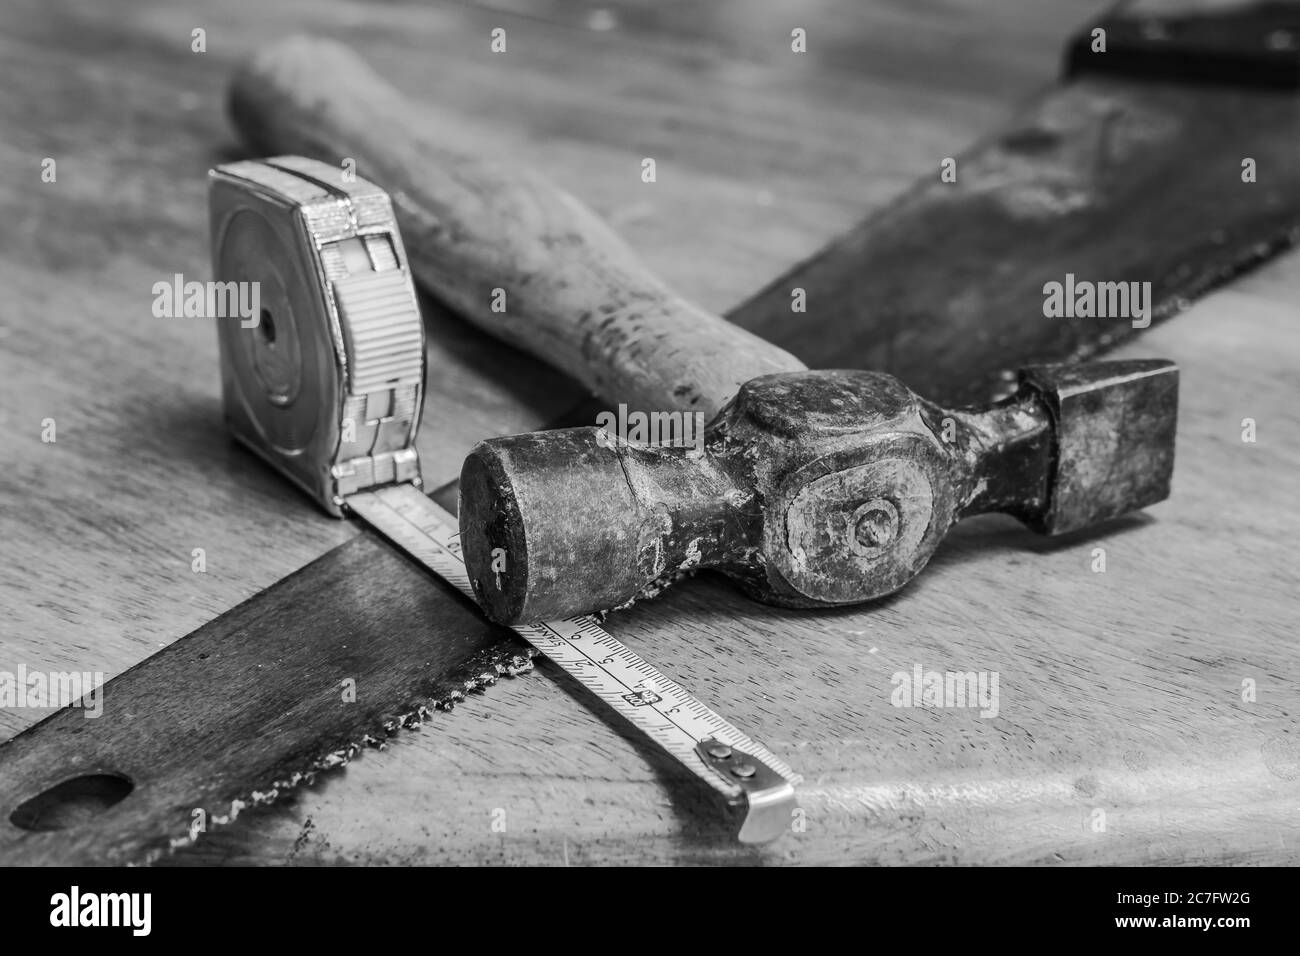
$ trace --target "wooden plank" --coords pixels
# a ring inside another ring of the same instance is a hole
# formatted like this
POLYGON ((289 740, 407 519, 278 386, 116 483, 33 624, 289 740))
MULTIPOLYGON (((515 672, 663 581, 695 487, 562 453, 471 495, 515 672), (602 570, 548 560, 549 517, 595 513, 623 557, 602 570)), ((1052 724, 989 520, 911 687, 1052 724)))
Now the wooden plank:
MULTIPOLYGON (((724 309, 900 191, 938 154, 957 149, 1010 110, 1000 93, 950 100, 926 87, 926 60, 917 60, 914 83, 882 86, 823 74, 815 59, 726 73, 668 39, 647 41, 620 31, 591 36, 525 19, 514 25, 515 50, 505 62, 487 53, 486 35, 502 14, 456 6, 281 2, 260 5, 108 2, 69 7, 17 0, 0 36, 0 68, 9 90, 42 90, 42 96, 0 96, 0 196, 12 226, 0 232, 0 285, 8 293, 0 350, 0 416, 12 441, 12 465, 0 475, 10 506, 0 517, 4 604, 13 610, 0 635, 1 658, 48 671, 76 667, 116 674, 348 539, 356 528, 320 515, 290 487, 232 444, 221 425, 216 337, 206 323, 152 317, 152 284, 178 273, 204 279, 209 274, 204 173, 235 148, 219 104, 232 66, 267 39, 311 25, 347 39, 413 97, 435 99, 460 117, 453 135, 475 152, 523 157, 596 207, 675 287, 708 308, 724 309), (640 188, 638 161, 646 148, 671 150, 653 195, 640 188), (52 446, 39 440, 43 419, 55 419, 58 439, 52 446), (41 159, 57 161, 57 183, 40 182, 41 159), (191 52, 191 30, 208 30, 207 53, 191 52), (193 573, 193 549, 204 548, 208 572, 193 573)), ((424 302, 432 375, 419 447, 431 485, 455 478, 466 451, 480 437, 538 428, 572 405, 579 392, 564 381, 424 302)), ((45 714, 0 709, 0 733, 14 734, 45 714)), ((1020 33, 986 36, 1012 70, 1020 33)), ((904 18, 862 42, 886 45, 913 28, 904 18)), ((1082 12, 1058 2, 1058 46, 1082 12)), ((980 23, 966 19, 967 42, 982 42, 980 23)), ((1024 55, 1051 71, 1035 43, 1024 55)))
POLYGON ((868 608, 810 615, 755 606, 717 580, 697 579, 608 619, 608 628, 752 732, 805 774, 806 829, 761 850, 733 846, 674 772, 638 741, 604 731, 600 717, 581 708, 564 682, 525 678, 506 683, 414 734, 399 735, 385 756, 367 756, 303 792, 285 810, 261 812, 187 850, 179 862, 616 864, 677 863, 1295 863, 1294 818, 1300 776, 1294 703, 1300 691, 1290 544, 1300 529, 1293 487, 1281 478, 1300 466, 1300 419, 1291 408, 1300 255, 1292 255, 1195 306, 1115 356, 1168 355, 1183 369, 1179 455, 1171 500, 1095 534, 1055 541, 1038 538, 1002 518, 978 519, 957 531, 922 577, 897 597, 868 608), (918 664, 930 670, 996 670, 1000 676, 999 718, 985 721, 969 710, 894 708, 891 677, 918 664), (1242 443, 1242 418, 1257 421, 1259 442, 1242 443), (1106 549, 1106 573, 1093 572, 1094 548, 1106 549))
MULTIPOLYGON (((1107 540, 1045 549, 1006 525, 963 532, 915 591, 868 612, 805 616, 748 606, 725 587, 699 581, 610 625, 642 652, 790 758, 810 777, 808 832, 754 856, 734 850, 671 782, 672 769, 582 708, 563 686, 532 677, 513 681, 303 793, 291 806, 252 815, 187 852, 184 861, 601 862, 997 859, 1295 861, 1283 815, 1295 801, 1296 762, 1281 701, 1294 700, 1295 659, 1286 642, 1287 543, 1297 531, 1283 476, 1294 473, 1295 419, 1284 415, 1297 267, 1291 259, 1161 330, 1135 354, 1167 354, 1185 364, 1183 435, 1173 500, 1107 540), (999 668, 1042 713, 1006 720, 1005 737, 969 715, 890 708, 888 676, 901 663, 999 668), (1263 422, 1259 446, 1237 440, 1246 414, 1263 422), (1083 573, 1097 544, 1109 549, 1108 574, 1083 573), (1240 679, 1258 674, 1259 703, 1240 704, 1240 679), (1094 803, 1109 811, 1110 830, 1091 833, 1094 803), (749 662, 740 678, 719 663, 730 652, 749 662), (492 810, 506 810, 507 832, 492 831, 492 810)), ((520 60, 491 62, 478 42, 500 15, 466 8, 376 7, 350 3, 239 5, 96 4, 74 12, 21 0, 0 44, 6 87, 45 95, 0 98, 0 166, 33 172, 0 180, 14 227, 0 234, 0 285, 10 294, 0 354, 0 408, 15 448, 0 515, 1 602, 15 611, 0 639, 0 666, 121 670, 351 536, 229 444, 220 427, 214 339, 209 329, 150 317, 150 285, 176 271, 207 275, 202 174, 232 143, 216 108, 227 69, 263 38, 313 22, 354 44, 413 96, 436 95, 464 117, 454 134, 476 150, 521 156, 597 206, 683 292, 721 310, 838 233, 1010 112, 1009 88, 1026 92, 1050 79, 1056 54, 966 19, 966 44, 985 43, 1008 88, 956 97, 929 77, 949 51, 940 48, 887 85, 823 71, 815 60, 729 63, 674 51, 674 43, 519 24, 520 60), (648 200, 634 179, 640 155, 665 148, 675 171, 648 200), (40 186, 39 159, 60 157, 58 189, 40 186), (209 53, 189 53, 189 30, 207 23, 209 53), (57 418, 60 442, 40 444, 39 421, 57 418), (192 547, 207 547, 209 573, 190 572, 192 547)), ((435 313, 429 317, 435 378, 421 454, 449 476, 476 437, 537 426, 568 403, 572 390, 435 313)), ((897 22, 869 38, 876 47, 902 42, 917 23, 896 6, 897 22)), ((1058 43, 1090 11, 1054 3, 1058 43)), ((40 714, 0 710, 3 731, 16 732, 40 714)))

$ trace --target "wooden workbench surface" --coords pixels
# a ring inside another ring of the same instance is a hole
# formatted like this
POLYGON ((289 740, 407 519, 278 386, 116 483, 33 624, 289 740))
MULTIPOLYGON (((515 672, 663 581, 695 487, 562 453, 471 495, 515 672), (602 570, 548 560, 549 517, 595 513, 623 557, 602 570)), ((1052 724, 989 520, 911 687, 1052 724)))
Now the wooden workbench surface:
MULTIPOLYGON (((241 154, 222 112, 222 89, 233 64, 262 43, 305 29, 346 40, 399 88, 461 119, 443 135, 469 149, 534 167, 595 206, 679 291, 722 312, 955 154, 1055 75, 1063 40, 1101 6, 1058 0, 909 3, 887 0, 565 3, 163 2, 12 0, 0 30, 0 290, 0 423, 12 449, 0 474, 0 668, 120 672, 359 532, 330 518, 229 440, 222 425, 215 334, 208 321, 152 316, 154 282, 209 277, 205 171, 241 154), (809 54, 790 53, 792 28, 808 29, 809 54), (493 27, 507 29, 508 54, 488 52, 493 27), (658 183, 640 182, 641 157, 657 158, 658 183), (191 51, 193 29, 206 29, 207 52, 191 51), (57 161, 57 181, 41 182, 44 158, 57 161), (193 549, 204 548, 207 573, 192 572, 193 549), (43 420, 54 419, 57 441, 42 442, 43 420)), ((721 582, 699 579, 609 619, 609 629, 802 771, 804 827, 763 850, 736 848, 667 763, 605 721, 554 668, 503 683, 278 805, 247 814, 177 856, 178 862, 647 863, 682 862, 1295 862, 1300 783, 1300 675, 1295 606, 1300 430, 1295 373, 1300 257, 1292 255, 1218 293, 1120 353, 1177 359, 1184 371, 1174 497, 1092 536, 1047 542, 995 517, 964 524, 904 594, 870 608, 819 614, 753 606, 721 582), (1000 715, 892 707, 891 674, 923 669, 999 672, 1000 715), (1242 419, 1256 419, 1258 442, 1242 442, 1242 419), (1106 549, 1106 573, 1093 572, 1096 547, 1106 549)), ((450 480, 475 439, 542 426, 579 396, 572 383, 473 332, 426 301, 431 378, 420 448, 432 484, 450 480)), ((45 712, 0 708, 0 736, 19 733, 45 712)))

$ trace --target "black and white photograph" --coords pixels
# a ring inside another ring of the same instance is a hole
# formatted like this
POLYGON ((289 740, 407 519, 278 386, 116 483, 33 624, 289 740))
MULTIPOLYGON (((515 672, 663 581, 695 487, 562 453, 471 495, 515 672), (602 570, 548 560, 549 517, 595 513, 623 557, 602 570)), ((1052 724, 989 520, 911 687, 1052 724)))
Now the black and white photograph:
POLYGON ((1300 1, 1271 0, 4 0, 0 24, 0 419, 0 865, 27 869, 35 908, 13 906, 5 925, 167 938, 186 886, 332 895, 333 880, 380 888, 382 868, 530 868, 879 867, 855 886, 895 885, 900 918, 911 900, 972 883, 1011 930, 1019 911, 992 887, 1042 892, 1057 931, 1241 941, 1262 927, 1245 877, 1300 863, 1300 410, 1300 1), (269 883, 246 869, 294 868, 269 883))

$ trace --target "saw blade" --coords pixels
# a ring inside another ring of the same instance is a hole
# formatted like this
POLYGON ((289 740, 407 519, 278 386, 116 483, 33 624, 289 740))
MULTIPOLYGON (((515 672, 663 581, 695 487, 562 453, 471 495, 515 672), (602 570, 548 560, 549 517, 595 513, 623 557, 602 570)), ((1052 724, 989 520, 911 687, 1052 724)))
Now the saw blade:
MULTIPOLYGON (((811 367, 866 367, 889 372, 941 404, 978 403, 1014 384, 1016 368, 1059 361, 1081 361, 1120 345, 1222 284, 1300 241, 1300 102, 1294 89, 1300 55, 1265 48, 1269 29, 1231 19, 1232 10, 1208 11, 1206 30, 1250 60, 1289 59, 1292 90, 1258 87, 1248 69, 1221 85, 1188 84, 1202 59, 1223 63, 1192 44, 1184 24, 1173 24, 1163 40, 1149 17, 1101 21, 1116 41, 1116 22, 1126 25, 1141 53, 1089 53, 1093 31, 1082 30, 1070 56, 1072 81, 1038 95, 1007 124, 964 152, 936 158, 933 171, 895 201, 787 272, 727 315, 735 323, 798 356, 811 367), (1145 79, 1129 79, 1124 68, 1136 58, 1152 67, 1145 79), (1053 283, 1072 294, 1061 309, 1051 303, 1053 283), (803 314, 791 315, 794 290, 802 290, 803 314)), ((1264 11, 1276 31, 1300 29, 1300 8, 1293 4, 1264 11)))
POLYGON ((365 746, 382 746, 387 737, 501 678, 530 669, 533 651, 507 630, 491 625, 458 593, 372 533, 362 534, 103 685, 103 716, 90 720, 79 707, 61 710, 0 746, 0 807, 13 826, 0 826, 0 860, 15 865, 91 865, 148 863, 255 806, 273 802, 322 771, 342 766, 365 746), (96 807, 95 816, 68 823, 40 798, 59 786, 71 787, 96 807))

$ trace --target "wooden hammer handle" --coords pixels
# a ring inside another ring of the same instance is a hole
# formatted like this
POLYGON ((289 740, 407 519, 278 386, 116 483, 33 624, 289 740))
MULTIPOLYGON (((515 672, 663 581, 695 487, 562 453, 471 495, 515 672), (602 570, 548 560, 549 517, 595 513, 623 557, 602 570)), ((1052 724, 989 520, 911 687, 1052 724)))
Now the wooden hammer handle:
POLYGON ((361 173, 390 191, 415 276, 429 292, 481 328, 567 372, 605 399, 643 410, 701 411, 711 418, 745 381, 758 375, 805 368, 795 357, 681 298, 644 267, 625 243, 580 202, 532 172, 459 154, 446 145, 455 138, 451 122, 439 129, 346 47, 327 40, 299 36, 264 49, 236 73, 228 106, 234 123, 250 146, 267 154, 297 153, 337 164, 350 157, 361 173))

